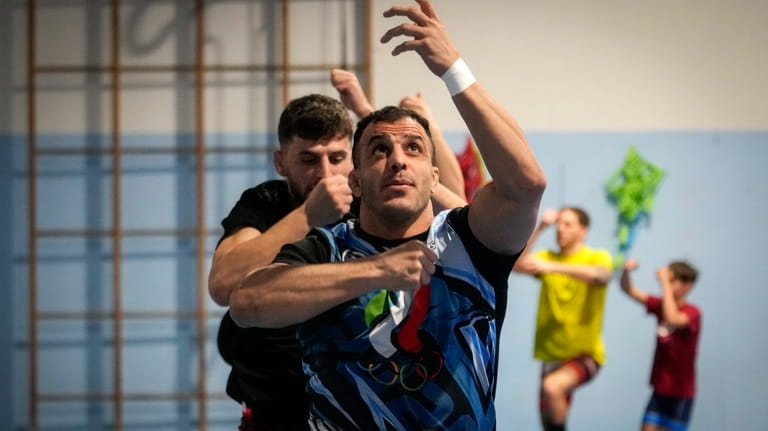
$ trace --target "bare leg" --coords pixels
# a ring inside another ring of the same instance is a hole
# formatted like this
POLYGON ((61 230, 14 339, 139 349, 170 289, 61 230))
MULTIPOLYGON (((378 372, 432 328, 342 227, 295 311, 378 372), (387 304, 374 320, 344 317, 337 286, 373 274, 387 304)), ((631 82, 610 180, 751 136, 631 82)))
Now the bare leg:
POLYGON ((572 391, 579 383, 579 376, 575 370, 569 366, 563 366, 543 377, 541 384, 541 388, 544 405, 546 406, 542 411, 542 422, 547 429, 547 425, 564 425, 567 417, 570 405, 570 396, 572 391))
POLYGON ((660 431, 665 430, 664 428, 660 429, 654 424, 647 423, 643 423, 641 429, 641 431, 660 431))

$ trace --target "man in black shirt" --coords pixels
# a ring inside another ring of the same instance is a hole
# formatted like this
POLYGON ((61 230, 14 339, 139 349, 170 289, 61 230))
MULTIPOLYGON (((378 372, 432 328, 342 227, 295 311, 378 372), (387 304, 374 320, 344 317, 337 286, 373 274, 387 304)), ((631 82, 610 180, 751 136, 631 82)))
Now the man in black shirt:
MULTIPOLYGON (((291 101, 282 113, 278 129, 280 148, 274 155, 275 169, 286 179, 268 181, 245 191, 230 213, 222 222, 224 233, 214 254, 209 280, 209 292, 218 305, 228 306, 230 292, 249 271, 270 263, 282 245, 302 238, 311 228, 332 223, 348 213, 353 199, 346 178, 352 167, 350 155, 351 118, 341 103, 327 96, 309 95, 291 101)), ((219 352, 232 368, 227 384, 227 394, 245 406, 239 430, 306 430, 308 403, 304 388, 306 379, 301 370, 301 361, 293 327, 274 329, 251 328, 243 329, 236 326, 227 313, 222 320, 218 337, 219 352)))
MULTIPOLYGON (((282 245, 303 238, 311 228, 330 224, 344 217, 353 207, 347 176, 352 169, 351 146, 352 124, 344 105, 361 118, 373 111, 363 93, 357 78, 349 72, 337 69, 331 72, 331 80, 344 104, 326 96, 312 95, 299 98, 289 103, 281 115, 278 131, 280 146, 274 157, 275 169, 286 179, 268 181, 245 191, 230 213, 222 222, 224 233, 215 251, 209 278, 209 294, 219 305, 228 306, 230 293, 248 273, 271 262, 282 245)), ((227 386, 227 393, 244 406, 240 430, 305 430, 307 425, 308 401, 305 389, 306 379, 303 373, 294 327, 271 329, 256 328, 242 329, 235 324, 227 312, 222 320, 218 337, 219 352, 232 367, 227 386)), ((462 205, 464 200, 442 186, 435 197, 437 207, 444 208, 462 205)), ((430 116, 428 108, 420 98, 404 98, 409 108, 430 116)), ((448 178, 461 178, 458 163, 452 165, 442 164, 448 178)), ((439 151, 451 154, 444 140, 439 151)), ((463 182, 454 187, 457 192, 463 191, 463 182)))

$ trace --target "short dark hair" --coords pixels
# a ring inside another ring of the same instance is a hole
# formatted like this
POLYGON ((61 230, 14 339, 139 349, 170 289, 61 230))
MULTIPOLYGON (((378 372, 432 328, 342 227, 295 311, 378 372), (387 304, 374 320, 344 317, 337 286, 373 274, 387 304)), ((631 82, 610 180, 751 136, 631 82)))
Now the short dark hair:
POLYGON ((351 137, 353 129, 352 121, 346 108, 337 100, 330 97, 318 94, 311 94, 293 100, 285 107, 280 117, 278 127, 278 137, 281 148, 290 143, 295 136, 308 140, 329 139, 340 137, 351 137))
POLYGON ((570 206, 562 207, 561 211, 568 210, 576 214, 579 224, 588 229, 590 225, 590 217, 586 211, 578 207, 570 206))
POLYGON ((674 278, 680 280, 684 282, 689 282, 694 283, 698 276, 698 270, 687 262, 683 261, 675 261, 669 264, 669 268, 672 273, 674 278))
POLYGON ((404 118, 411 118, 418 122, 424 129, 427 135, 431 149, 431 153, 432 164, 435 165, 435 150, 428 121, 422 116, 414 111, 396 106, 387 106, 371 113, 359 121, 354 134, 352 156, 354 168, 357 168, 359 164, 359 152, 358 145, 364 131, 369 125, 381 122, 392 123, 404 118))

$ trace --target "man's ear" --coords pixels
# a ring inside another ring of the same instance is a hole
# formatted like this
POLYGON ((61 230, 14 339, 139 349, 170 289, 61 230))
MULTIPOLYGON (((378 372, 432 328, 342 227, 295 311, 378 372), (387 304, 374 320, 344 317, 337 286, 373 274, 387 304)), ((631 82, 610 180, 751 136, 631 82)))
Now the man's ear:
POLYGON ((280 149, 274 151, 273 156, 273 164, 278 174, 284 177, 288 176, 283 166, 283 155, 280 149))
POLYGON ((361 189, 360 182, 359 173, 357 169, 353 169, 348 176, 348 183, 351 190, 354 196, 360 198, 361 196, 361 189))
POLYGON ((432 168, 432 186, 431 190, 433 194, 436 190, 439 184, 439 168, 438 168, 434 166, 432 168))

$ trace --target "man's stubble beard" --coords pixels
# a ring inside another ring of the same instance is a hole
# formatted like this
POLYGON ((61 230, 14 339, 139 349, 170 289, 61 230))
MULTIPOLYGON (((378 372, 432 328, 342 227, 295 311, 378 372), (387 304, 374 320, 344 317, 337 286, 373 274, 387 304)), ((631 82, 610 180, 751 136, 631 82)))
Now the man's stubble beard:
POLYGON ((381 223, 388 227, 397 228, 406 226, 419 217, 428 206, 430 199, 429 195, 426 196, 418 195, 415 199, 412 205, 389 205, 381 201, 380 194, 372 192, 371 187, 363 186, 361 201, 365 204, 381 223))

